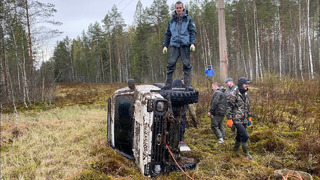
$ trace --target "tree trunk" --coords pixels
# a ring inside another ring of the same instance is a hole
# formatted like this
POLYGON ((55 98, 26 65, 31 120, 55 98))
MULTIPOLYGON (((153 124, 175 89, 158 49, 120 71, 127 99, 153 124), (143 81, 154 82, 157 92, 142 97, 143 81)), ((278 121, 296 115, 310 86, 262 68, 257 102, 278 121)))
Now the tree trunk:
POLYGON ((9 68, 6 57, 6 53, 4 49, 3 53, 5 54, 3 54, 4 58, 4 66, 6 73, 5 73, 6 75, 8 86, 7 85, 8 91, 7 89, 8 95, 8 97, 11 98, 11 99, 13 106, 14 109, 13 109, 16 116, 16 118, 15 123, 18 124, 18 115, 16 105, 14 92, 12 84, 11 76, 10 73, 9 68))
POLYGON ((292 42, 293 48, 293 61, 294 73, 294 77, 297 78, 298 76, 297 67, 297 63, 296 50, 296 46, 294 41, 292 42))
MULTIPOLYGON (((13 39, 14 48, 16 61, 17 61, 17 66, 20 62, 19 63, 20 59, 19 61, 18 50, 17 43, 16 39, 15 32, 12 25, 11 26, 11 31, 13 39)), ((27 91, 26 93, 27 89, 27 83, 23 83, 23 102, 25 107, 28 108, 28 106, 26 101, 27 91)), ((23 71, 25 72, 25 69, 23 67, 23 71)), ((19 84, 20 84, 20 81, 16 82, 19 84)), ((18 74, 19 77, 19 71, 17 72, 18 74)), ((24 80, 26 78, 24 77, 23 77, 24 80)), ((24 61, 23 63, 25 63, 24 61)), ((25 77, 25 73, 24 74, 25 77)), ((23 53, 24 55, 24 52, 23 53)))
POLYGON ((278 8, 278 18, 277 16, 278 27, 279 33, 278 31, 279 47, 279 77, 281 81, 282 79, 282 39, 281 26, 280 17, 279 6, 278 8))
MULTIPOLYGON (((264 62, 261 54, 263 54, 263 26, 261 22, 261 35, 260 42, 258 39, 258 56, 260 61, 259 62, 259 66, 260 76, 262 80, 263 78, 263 65, 262 63, 264 62), (260 43, 261 41, 261 45, 260 43)), ((258 21, 257 23, 257 28, 258 36, 259 38, 259 30, 258 21)))
MULTIPOLYGON (((197 53, 196 58, 198 69, 197 70, 199 74, 200 71, 200 57, 199 59, 200 55, 199 53, 201 52, 198 50, 195 52, 197 53)), ((165 72, 164 70, 163 72, 165 72)))
POLYGON ((116 44, 117 44, 117 45, 116 49, 117 53, 118 58, 117 56, 118 62, 118 72, 116 72, 120 75, 119 76, 118 82, 122 82, 122 76, 121 61, 120 51, 120 47, 119 43, 120 45, 119 41, 121 40, 118 40, 116 44))
POLYGON ((112 63, 111 48, 111 44, 110 40, 111 42, 110 34, 109 32, 108 48, 109 46, 109 61, 110 75, 110 82, 111 84, 113 82, 112 73, 113 75, 112 70, 112 63))
POLYGON ((270 72, 270 64, 271 50, 271 42, 272 40, 271 35, 271 31, 272 30, 268 29, 268 37, 267 52, 267 70, 269 74, 270 72))
POLYGON ((312 51, 311 39, 310 34, 311 34, 310 31, 310 19, 309 15, 310 7, 309 9, 310 4, 310 0, 307 0, 307 28, 308 44, 309 53, 310 69, 310 76, 313 80, 314 78, 313 66, 312 51))
POLYGON ((209 32, 205 30, 205 36, 206 42, 205 40, 206 44, 207 52, 207 56, 209 64, 212 64, 211 59, 211 52, 210 43, 208 35, 208 33, 206 32, 209 32))
POLYGON ((70 81, 74 82, 76 80, 75 76, 74 67, 74 59, 73 59, 71 47, 67 49, 69 49, 70 62, 71 72, 72 76, 71 74, 72 78, 71 76, 72 80, 70 81))
POLYGON ((299 68, 301 77, 303 80, 303 71, 302 64, 303 60, 302 55, 302 23, 301 8, 301 0, 297 3, 299 3, 299 8, 298 12, 299 10, 298 14, 299 18, 298 17, 299 21, 299 33, 298 40, 299 58, 298 56, 299 64, 299 68))
POLYGON ((30 66, 31 70, 30 68, 31 77, 33 77, 33 59, 32 44, 31 34, 30 27, 29 15, 28 8, 28 0, 25 0, 26 11, 27 25, 28 29, 27 27, 28 31, 29 51, 30 61, 29 59, 30 66))
MULTIPOLYGON (((247 38, 248 48, 248 57, 249 55, 248 59, 249 63, 248 62, 249 67, 249 71, 250 79, 254 78, 253 77, 253 73, 252 60, 250 43, 249 34, 247 20, 247 18, 245 14, 244 19, 245 25, 247 38)), ((246 6, 244 10, 245 12, 246 15, 246 6)))
POLYGON ((105 82, 105 77, 104 70, 104 66, 103 62, 102 53, 100 55, 100 63, 102 75, 102 82, 105 82))
POLYGON ((4 100, 3 97, 7 97, 3 95, 4 92, 7 88, 5 81, 5 73, 4 69, 3 62, 5 62, 6 55, 5 48, 4 31, 3 26, 4 28, 4 20, 2 19, 0 28, 2 44, 2 51, 3 55, 1 59, 0 66, 0 115, 1 117, 2 109, 2 105, 4 100))
POLYGON ((285 14, 285 0, 281 0, 281 13, 279 17, 280 19, 281 35, 281 52, 282 60, 281 68, 282 74, 286 74, 285 68, 282 67, 288 67, 286 65, 287 56, 287 51, 286 42, 286 38, 285 21, 286 23, 285 14), (283 65, 284 63, 284 66, 283 65))
POLYGON ((29 96, 29 88, 27 80, 27 74, 26 61, 25 52, 25 48, 22 44, 23 48, 23 61, 22 65, 23 77, 22 76, 23 80, 23 83, 24 95, 27 100, 27 102, 29 102, 31 106, 31 102, 29 96))
MULTIPOLYGON (((240 65, 241 59, 241 47, 240 32, 239 24, 239 20, 237 17, 237 51, 236 55, 237 67, 235 67, 237 73, 236 74, 237 78, 239 75, 240 69, 241 63, 240 65)), ((245 66, 245 63, 244 64, 245 66)))
POLYGON ((21 67, 21 63, 19 62, 18 61, 16 65, 17 67, 16 66, 17 72, 17 77, 18 87, 18 91, 21 91, 21 86, 20 73, 20 69, 23 69, 21 67))
POLYGON ((42 79, 42 86, 41 97, 43 103, 45 101, 44 97, 45 91, 45 76, 43 76, 42 79))
POLYGON ((256 73, 255 75, 258 80, 259 76, 259 58, 258 54, 259 48, 258 46, 259 42, 258 28, 257 21, 257 13, 255 0, 253 1, 254 17, 254 33, 255 47, 254 45, 255 49, 255 63, 256 61, 255 66, 256 64, 255 69, 256 73))

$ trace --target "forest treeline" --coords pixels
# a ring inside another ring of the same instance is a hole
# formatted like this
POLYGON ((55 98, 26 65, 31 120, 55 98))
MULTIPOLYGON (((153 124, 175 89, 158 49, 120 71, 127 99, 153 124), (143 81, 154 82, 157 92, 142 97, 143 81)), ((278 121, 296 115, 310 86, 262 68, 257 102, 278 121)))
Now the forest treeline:
MULTIPOLYGON (((167 24, 173 10, 173 5, 168 5, 166 0, 153 0, 151 7, 144 7, 139 0, 135 7, 134 22, 129 25, 125 24, 121 14, 115 4, 100 22, 94 22, 75 39, 66 38, 56 43, 52 57, 41 64, 40 68, 35 68, 35 62, 41 55, 38 51, 38 47, 33 45, 39 41, 34 34, 30 32, 30 27, 38 22, 37 19, 46 19, 53 16, 55 11, 53 4, 45 4, 32 0, 5 0, 0 2, 1 34, 1 67, 1 101, 5 103, 23 102, 26 106, 36 101, 46 101, 50 96, 50 86, 55 82, 90 82, 105 83, 124 82, 131 77, 140 83, 165 82, 168 55, 162 55, 162 45, 167 24), (34 24, 30 23, 29 19, 33 20, 34 24)), ((263 79, 266 74, 276 74, 280 79, 286 76, 304 79, 319 78, 320 62, 320 0, 226 0, 225 10, 228 57, 228 74, 232 77, 246 76, 252 79, 263 79)), ((211 64, 218 75, 219 73, 219 47, 218 12, 216 1, 200 0, 190 0, 185 6, 189 14, 195 20, 197 31, 197 38, 196 51, 191 54, 192 78, 203 76, 206 65, 211 64)), ((178 62, 175 76, 182 76, 182 65, 178 62)), ((55 35, 58 31, 46 32, 55 35)), ((55 24, 58 22, 50 21, 46 22, 55 24)))

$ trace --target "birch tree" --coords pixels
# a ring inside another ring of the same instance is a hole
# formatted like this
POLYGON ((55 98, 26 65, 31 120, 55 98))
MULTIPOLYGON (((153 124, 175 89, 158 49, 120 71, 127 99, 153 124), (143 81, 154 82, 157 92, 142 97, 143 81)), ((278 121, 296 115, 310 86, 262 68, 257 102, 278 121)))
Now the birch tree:
POLYGON ((310 30, 310 19, 309 15, 310 9, 310 0, 307 0, 307 29, 308 45, 309 58, 310 64, 310 76, 313 80, 314 78, 313 65, 312 52, 311 52, 312 50, 310 30))

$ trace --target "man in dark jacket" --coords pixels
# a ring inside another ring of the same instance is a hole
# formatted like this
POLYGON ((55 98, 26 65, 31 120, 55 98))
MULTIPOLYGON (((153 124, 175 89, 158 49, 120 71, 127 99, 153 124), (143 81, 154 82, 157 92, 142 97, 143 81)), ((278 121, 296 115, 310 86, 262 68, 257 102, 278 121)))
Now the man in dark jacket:
POLYGON ((223 92, 225 91, 224 87, 220 87, 219 83, 215 82, 212 85, 212 89, 214 92, 212 100, 210 109, 208 113, 208 117, 211 117, 211 128, 215 134, 217 138, 219 143, 223 143, 224 141, 225 133, 223 120, 226 113, 227 103, 227 98, 225 93, 223 92))
POLYGON ((236 134, 235 142, 234 151, 237 152, 241 144, 242 146, 243 151, 247 158, 252 159, 252 156, 249 154, 248 149, 248 141, 249 137, 247 132, 246 129, 248 124, 251 125, 251 119, 250 102, 249 97, 247 91, 248 91, 248 87, 251 82, 247 78, 243 77, 238 80, 238 89, 231 91, 230 96, 229 94, 228 98, 227 117, 228 121, 227 123, 228 127, 232 128, 232 124, 236 127, 237 131, 237 136, 236 134))
POLYGON ((187 90, 193 90, 192 86, 190 86, 190 74, 191 70, 190 59, 190 51, 195 51, 196 37, 196 29, 195 24, 191 17, 188 15, 188 11, 183 8, 183 3, 179 0, 175 5, 175 10, 172 15, 172 19, 169 20, 167 27, 163 44, 163 53, 167 55, 167 49, 170 44, 170 51, 169 60, 167 66, 167 74, 166 85, 161 89, 170 89, 172 86, 172 78, 174 71, 176 68, 176 63, 179 57, 180 57, 183 64, 184 80, 185 86, 187 90))

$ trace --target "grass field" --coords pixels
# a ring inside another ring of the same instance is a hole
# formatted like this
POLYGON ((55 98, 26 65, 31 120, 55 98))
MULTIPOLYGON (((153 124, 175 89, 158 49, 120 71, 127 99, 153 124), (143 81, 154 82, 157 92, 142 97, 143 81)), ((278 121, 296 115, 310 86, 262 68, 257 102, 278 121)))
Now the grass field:
MULTIPOLYGON (((117 88, 126 86, 123 84, 107 84, 103 85, 78 83, 80 84, 61 84, 56 90, 56 99, 51 108, 36 108, 18 113, 18 117, 14 114, 1 114, 1 179, 148 179, 140 174, 134 163, 114 151, 106 142, 106 100, 117 88)), ((235 134, 230 129, 226 127, 226 142, 219 145, 210 127, 210 120, 206 115, 210 91, 197 84, 196 88, 201 90, 199 101, 196 105, 199 129, 187 128, 185 135, 186 141, 193 151, 189 155, 200 160, 196 170, 191 170, 187 173, 195 179, 267 179, 272 176, 274 170, 287 168, 295 171, 300 170, 312 174, 314 179, 319 179, 320 175, 319 109, 319 81, 302 81, 288 79, 280 82, 271 77, 263 82, 256 82, 249 92, 252 103, 253 125, 248 128, 250 139, 249 150, 254 159, 249 161, 242 153, 236 154, 232 151, 235 134)), ((172 172, 168 175, 159 175, 153 179, 188 179, 182 172, 172 172)))

